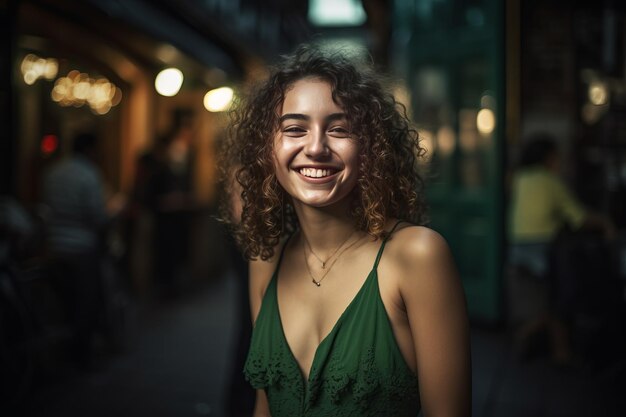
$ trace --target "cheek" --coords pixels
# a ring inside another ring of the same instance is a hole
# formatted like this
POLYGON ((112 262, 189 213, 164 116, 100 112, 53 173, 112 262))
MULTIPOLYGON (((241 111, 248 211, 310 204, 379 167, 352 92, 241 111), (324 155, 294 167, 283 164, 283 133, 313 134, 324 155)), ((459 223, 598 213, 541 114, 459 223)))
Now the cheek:
POLYGON ((284 168, 287 162, 287 155, 284 149, 280 147, 275 147, 272 153, 273 158, 273 162, 275 170, 278 171, 284 168))
POLYGON ((351 144, 350 148, 345 151, 347 156, 346 160, 346 164, 350 166, 351 170, 358 175, 360 170, 360 150, 360 149, 357 143, 351 144))

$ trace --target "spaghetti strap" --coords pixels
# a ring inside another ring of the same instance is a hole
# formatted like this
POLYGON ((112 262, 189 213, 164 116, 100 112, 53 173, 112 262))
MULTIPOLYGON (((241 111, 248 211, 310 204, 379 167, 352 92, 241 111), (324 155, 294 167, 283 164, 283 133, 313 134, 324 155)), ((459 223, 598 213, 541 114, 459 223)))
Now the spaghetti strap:
POLYGON ((393 233, 399 224, 403 222, 405 220, 398 220, 384 239, 378 252, 373 268, 375 271, 377 268, 384 249, 385 245, 390 237, 393 233))
POLYGON ((403 222, 405 220, 398 220, 394 225, 385 239, 385 243, 387 240, 393 233, 399 224, 403 222))

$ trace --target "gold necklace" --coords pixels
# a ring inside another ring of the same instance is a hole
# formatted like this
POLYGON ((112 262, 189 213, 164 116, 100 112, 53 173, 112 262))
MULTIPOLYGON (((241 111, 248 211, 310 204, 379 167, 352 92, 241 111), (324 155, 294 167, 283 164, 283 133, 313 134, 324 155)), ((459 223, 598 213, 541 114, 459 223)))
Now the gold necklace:
POLYGON ((357 230, 355 228, 346 239, 335 249, 331 255, 326 258, 326 260, 322 260, 313 250, 310 244, 307 239, 303 236, 303 238, 309 250, 318 260, 322 265, 322 269, 326 269, 326 264, 338 251, 354 234, 357 230))
MULTIPOLYGON (((359 238, 342 250, 333 261, 329 267, 322 276, 321 278, 317 279, 314 276, 309 266, 306 254, 306 248, 303 244, 303 255, 306 267, 308 273, 311 278, 313 284, 320 288, 321 283, 328 274, 342 254, 353 246, 362 239, 359 238)), ((311 250, 311 253, 315 254, 311 250)), ((342 242, 346 243, 347 241, 342 242)))

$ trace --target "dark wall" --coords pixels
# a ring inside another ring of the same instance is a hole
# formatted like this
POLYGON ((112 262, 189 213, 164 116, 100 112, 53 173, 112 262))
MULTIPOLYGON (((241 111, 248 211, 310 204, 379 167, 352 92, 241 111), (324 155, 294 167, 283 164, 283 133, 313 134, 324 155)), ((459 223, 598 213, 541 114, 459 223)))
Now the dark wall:
POLYGON ((15 50, 15 29, 17 1, 3 0, 0 4, 0 27, 3 33, 0 39, 0 194, 10 194, 14 193, 15 173, 15 144, 13 139, 15 131, 14 118, 13 62, 15 50))

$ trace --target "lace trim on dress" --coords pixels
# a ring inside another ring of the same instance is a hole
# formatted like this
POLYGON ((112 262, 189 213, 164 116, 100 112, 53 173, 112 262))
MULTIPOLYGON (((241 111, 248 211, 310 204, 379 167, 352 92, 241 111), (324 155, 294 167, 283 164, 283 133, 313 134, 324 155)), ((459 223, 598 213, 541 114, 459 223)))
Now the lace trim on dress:
POLYGON ((380 398, 399 399, 405 400, 411 398, 418 399, 419 395, 417 378, 406 372, 390 374, 384 373, 376 366, 374 348, 370 347, 361 356, 358 367, 351 371, 346 370, 344 364, 338 357, 340 355, 334 355, 329 359, 322 384, 311 385, 310 401, 312 406, 320 395, 320 391, 324 391, 334 404, 338 404, 351 391, 353 400, 362 410, 371 405, 370 397, 375 396, 380 398))
MULTIPOLYGON (((386 404, 392 404, 413 399, 419 401, 418 381, 416 377, 406 372, 402 372, 384 375, 377 367, 374 358, 374 348, 369 348, 364 352, 359 361, 359 366, 351 371, 346 370, 344 365, 337 355, 332 355, 327 364, 323 373, 314 368, 310 371, 313 376, 308 386, 308 396, 307 407, 313 407, 323 391, 333 404, 339 404, 351 392, 353 401, 363 410, 370 406, 372 396, 391 401, 386 404)), ((290 361, 283 360, 290 352, 275 352, 269 357, 262 352, 252 349, 249 354, 245 369, 245 377, 255 389, 263 389, 272 386, 280 389, 285 388, 295 390, 294 394, 300 396, 302 384, 301 371, 290 361)))
POLYGON ((262 389, 271 386, 277 386, 286 385, 294 387, 301 385, 301 373, 297 366, 291 361, 283 360, 291 354, 283 348, 273 352, 270 356, 259 350, 253 349, 250 350, 244 369, 244 374, 247 381, 256 389, 262 389))

